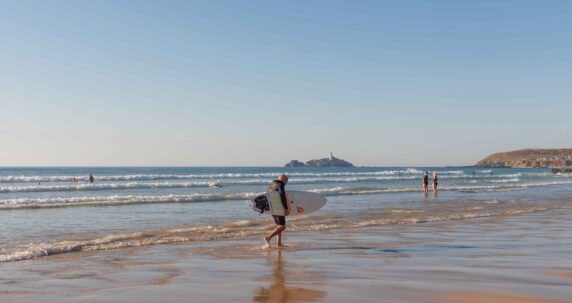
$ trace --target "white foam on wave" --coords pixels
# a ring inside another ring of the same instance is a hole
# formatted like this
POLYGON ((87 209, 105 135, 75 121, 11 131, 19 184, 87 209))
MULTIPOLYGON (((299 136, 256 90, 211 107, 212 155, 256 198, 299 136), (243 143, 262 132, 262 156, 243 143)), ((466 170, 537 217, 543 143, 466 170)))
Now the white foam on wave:
POLYGON ((518 178, 511 178, 507 179, 503 179, 493 180, 489 180, 490 182, 497 183, 515 183, 520 181, 520 179, 518 178))
MULTIPOLYGON (((45 208, 49 208, 79 206, 111 206, 132 204, 155 203, 181 203, 238 200, 248 200, 260 193, 246 192, 232 192, 230 193, 214 193, 210 194, 198 193, 183 195, 165 195, 161 196, 151 195, 120 195, 98 196, 70 197, 32 198, 19 198, 0 200, 0 209, 45 208)), ((489 185, 464 185, 442 186, 439 190, 450 191, 478 191, 515 190, 533 187, 572 184, 572 180, 568 181, 553 181, 529 183, 519 183, 507 182, 489 185)), ((341 187, 314 189, 310 191, 327 196, 350 195, 362 195, 407 192, 416 192, 420 190, 416 185, 415 187, 389 187, 385 188, 357 187, 341 187)))
MULTIPOLYGON (((438 189, 444 191, 485 191, 522 189, 530 187, 535 187, 559 185, 567 185, 572 184, 572 181, 554 181, 514 184, 519 181, 509 180, 501 180, 500 184, 490 185, 464 185, 442 186, 438 189)), ((416 192, 420 191, 420 187, 406 187, 384 188, 351 187, 350 187, 334 187, 336 188, 320 189, 315 189, 310 191, 328 196, 345 195, 357 195, 390 193, 409 192, 416 192)))
MULTIPOLYGON (((0 248, 0 262, 6 262, 32 259, 46 256, 83 251, 87 252, 113 249, 185 242, 231 239, 243 239, 247 237, 258 237, 262 234, 268 232, 270 222, 266 217, 261 219, 245 220, 225 223, 218 225, 192 226, 152 231, 140 231, 112 234, 96 238, 82 237, 82 239, 73 239, 45 241, 11 247, 7 246, 0 248)), ((496 200, 466 201, 461 200, 454 203, 448 203, 445 207, 439 203, 429 203, 421 209, 381 208, 351 215, 343 214, 324 215, 294 218, 295 224, 290 225, 289 229, 295 231, 307 231, 358 228, 384 225, 405 224, 417 224, 431 222, 469 219, 501 215, 514 215, 556 209, 568 209, 572 208, 568 203, 529 204, 513 203, 508 203, 496 200)))
POLYGON ((147 196, 143 195, 122 195, 100 196, 70 197, 34 198, 20 198, 0 200, 0 209, 44 208, 70 207, 73 206, 111 206, 150 203, 177 203, 200 202, 215 201, 244 200, 249 199, 260 193, 241 192, 236 193, 204 194, 199 193, 184 195, 147 196))
POLYGON ((572 173, 561 173, 553 174, 551 173, 549 174, 555 176, 553 177, 562 178, 572 178, 572 173))
POLYGON ((513 174, 506 174, 488 175, 463 175, 463 177, 465 177, 475 179, 486 179, 505 178, 511 178, 522 177, 522 174, 520 173, 515 173, 513 174))
POLYGON ((0 187, 0 193, 23 192, 52 192, 75 191, 96 191, 107 190, 130 189, 143 189, 166 188, 179 188, 202 187, 208 187, 210 182, 191 182, 175 183, 161 182, 163 183, 156 182, 152 183, 130 182, 126 183, 95 183, 81 184, 59 185, 48 185, 26 186, 8 186, 0 187))
POLYGON ((355 195, 378 194, 385 193, 408 192, 412 192, 419 191, 419 189, 410 187, 398 188, 375 188, 353 187, 334 187, 336 188, 318 189, 314 189, 310 191, 312 192, 320 194, 327 196, 348 195, 355 195))
MULTIPOLYGON (((268 185, 272 179, 234 179, 222 180, 217 180, 182 182, 141 182, 135 181, 129 182, 107 183, 88 183, 54 184, 5 186, 0 186, 0 193, 42 192, 92 191, 126 190, 133 189, 156 189, 208 187, 214 181, 222 186, 229 185, 268 185)), ((417 180, 418 176, 404 175, 406 176, 367 176, 310 178, 304 178, 294 177, 290 180, 289 184, 310 184, 333 183, 372 182, 417 180)), ((440 177, 443 179, 455 179, 462 178, 467 175, 449 175, 440 177)))
POLYGON ((567 185, 572 184, 572 181, 553 181, 541 182, 519 183, 515 183, 510 181, 508 182, 497 182, 501 184, 495 185, 459 185, 444 187, 439 188, 445 190, 473 190, 477 191, 482 190, 491 190, 514 189, 522 189, 532 187, 537 187, 559 185, 567 185))
MULTIPOLYGON (((194 181, 192 182, 135 182, 113 183, 95 183, 56 185, 51 185, 13 186, 0 186, 0 193, 37 192, 55 192, 78 191, 101 191, 131 189, 184 188, 209 187, 211 181, 194 181)), ((380 177, 361 177, 339 178, 292 178, 289 183, 292 184, 310 184, 327 183, 350 182, 377 181, 409 180, 418 178, 415 176, 382 176, 380 177)), ((235 180, 216 181, 221 185, 269 185, 270 179, 235 180)))
MULTIPOLYGON (((231 173, 209 174, 141 174, 119 175, 108 175, 96 176, 96 181, 141 181, 164 180, 197 179, 230 179, 253 178, 273 178, 285 172, 266 172, 264 173, 231 173)), ((409 168, 404 170, 387 170, 356 172, 289 172, 288 175, 292 177, 314 177, 357 176, 375 176, 406 175, 415 175, 422 174, 422 171, 413 168, 409 168)), ((58 175, 56 176, 0 176, 0 183, 59 182, 71 182, 72 176, 66 176, 58 175)), ((463 174, 463 171, 437 171, 441 174, 463 174)), ((85 176, 76 177, 79 182, 88 182, 89 178, 85 176)))
POLYGON ((97 238, 92 239, 55 241, 38 243, 32 243, 11 248, 0 248, 0 262, 7 262, 33 259, 46 256, 83 251, 96 251, 132 247, 177 243, 191 241, 244 237, 250 234, 258 233, 266 231, 266 225, 269 220, 259 219, 253 220, 245 220, 227 223, 216 226, 207 225, 201 226, 180 227, 166 230, 146 231, 138 231, 127 233, 111 234, 97 238))
POLYGON ((461 174, 465 174, 465 172, 461 170, 457 170, 455 171, 434 171, 438 174, 457 174, 457 175, 461 174))
MULTIPOLYGON (((96 182, 132 181, 149 181, 172 180, 205 179, 215 180, 222 179, 265 178, 265 183, 269 179, 273 178, 285 172, 267 172, 265 173, 231 173, 209 174, 141 174, 119 175, 108 175, 96 176, 96 182)), ((342 177, 381 177, 385 176, 389 178, 401 177, 405 178, 410 177, 417 177, 424 172, 414 168, 409 168, 402 170, 387 170, 356 172, 288 172, 289 177, 307 178, 342 177)), ((0 183, 24 183, 59 182, 71 182, 72 176, 53 175, 55 176, 0 176, 0 183)), ((471 176, 460 170, 439 170, 435 172, 445 178, 482 177, 482 175, 471 176)), ((510 174, 494 175, 489 177, 520 177, 521 173, 510 174)), ((86 176, 80 176, 76 179, 81 183, 87 183, 90 179, 86 176)), ((543 173, 538 176, 548 176, 543 173)), ((532 177, 537 175, 532 174, 528 174, 532 177)))
POLYGON ((522 174, 520 173, 515 173, 513 174, 500 174, 491 176, 491 177, 498 178, 513 178, 522 177, 522 174))

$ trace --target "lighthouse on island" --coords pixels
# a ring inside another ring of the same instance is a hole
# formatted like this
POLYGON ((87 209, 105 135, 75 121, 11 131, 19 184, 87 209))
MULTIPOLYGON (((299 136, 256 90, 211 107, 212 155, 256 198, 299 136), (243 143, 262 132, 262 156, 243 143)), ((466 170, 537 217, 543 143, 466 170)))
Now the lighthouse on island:
POLYGON ((342 159, 336 158, 333 153, 334 152, 329 152, 328 157, 320 159, 316 159, 308 161, 305 164, 297 160, 293 160, 287 163, 284 167, 342 167, 354 167, 354 165, 349 162, 342 159))

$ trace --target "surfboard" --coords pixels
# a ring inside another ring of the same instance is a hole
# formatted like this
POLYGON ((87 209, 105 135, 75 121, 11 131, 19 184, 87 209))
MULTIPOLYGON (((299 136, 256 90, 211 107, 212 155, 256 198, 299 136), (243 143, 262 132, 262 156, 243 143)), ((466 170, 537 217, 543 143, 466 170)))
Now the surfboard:
MULTIPOLYGON (((326 198, 316 193, 300 191, 287 191, 286 195, 288 208, 290 215, 302 215, 316 211, 322 208, 327 202, 326 198)), ((284 209, 278 192, 271 192, 256 196, 255 198, 251 199, 251 207, 256 211, 260 213, 265 213, 273 215, 284 215, 284 209)))

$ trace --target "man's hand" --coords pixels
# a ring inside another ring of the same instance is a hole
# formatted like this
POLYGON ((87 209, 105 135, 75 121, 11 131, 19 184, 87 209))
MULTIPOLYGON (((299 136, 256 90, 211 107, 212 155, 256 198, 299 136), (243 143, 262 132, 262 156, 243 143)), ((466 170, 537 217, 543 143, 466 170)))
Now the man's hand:
POLYGON ((287 216, 289 215, 289 210, 286 209, 284 212, 284 215, 287 216))

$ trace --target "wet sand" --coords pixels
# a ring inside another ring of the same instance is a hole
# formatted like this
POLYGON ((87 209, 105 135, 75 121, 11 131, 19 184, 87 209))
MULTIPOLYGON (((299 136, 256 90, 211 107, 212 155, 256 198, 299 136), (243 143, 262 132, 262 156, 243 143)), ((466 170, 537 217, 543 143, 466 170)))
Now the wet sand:
POLYGON ((572 302, 572 210, 558 210, 508 217, 504 216, 454 221, 287 233, 286 237, 287 249, 261 250, 262 240, 258 238, 176 244, 112 250, 92 253, 73 253, 25 261, 0 264, 0 302, 250 302, 449 302, 454 303, 497 302, 572 302))

